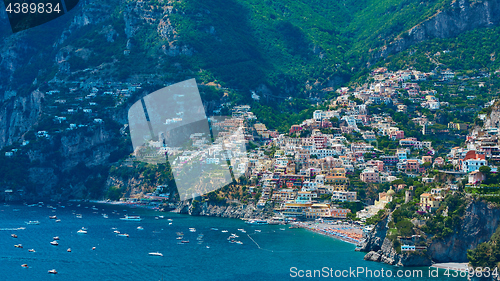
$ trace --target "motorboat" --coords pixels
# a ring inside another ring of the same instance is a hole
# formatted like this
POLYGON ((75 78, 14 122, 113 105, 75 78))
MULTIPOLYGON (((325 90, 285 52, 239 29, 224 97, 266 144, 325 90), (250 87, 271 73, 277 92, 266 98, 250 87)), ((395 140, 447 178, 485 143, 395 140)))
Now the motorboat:
POLYGON ((50 270, 47 272, 50 274, 57 274, 58 272, 54 269, 50 270))
POLYGON ((217 228, 211 228, 211 230, 215 231, 219 231, 218 230, 217 228))
POLYGON ((143 230, 145 229, 141 226, 139 226, 138 225, 137 230, 143 230))
POLYGON ((119 235, 117 236, 124 237, 129 237, 129 234, 124 233, 120 233, 116 235, 119 235))
POLYGON ((158 252, 150 252, 149 255, 154 256, 163 256, 163 254, 158 252))
POLYGON ((15 234, 11 234, 11 237, 16 238, 17 238, 19 237, 15 234))
POLYGON ((20 265, 24 268, 28 268, 28 266, 29 265, 25 264, 20 265))
POLYGON ((68 247, 67 252, 71 252, 72 251, 70 247, 69 249, 68 247))
POLYGON ((52 245, 57 246, 59 245, 57 241, 53 241, 49 243, 52 245))
POLYGON ((59 240, 59 238, 60 237, 57 236, 53 237, 53 240, 59 240))
POLYGON ((80 214, 76 214, 76 218, 82 219, 82 215, 80 214))
POLYGON ((253 219, 251 220, 246 221, 247 224, 254 225, 265 225, 269 224, 267 220, 253 219))
POLYGON ((229 231, 227 230, 222 230, 221 232, 223 233, 227 233, 229 231))
POLYGON ((37 252, 33 249, 30 249, 27 251, 32 252, 37 252))
POLYGON ((81 229, 76 232, 79 234, 87 234, 87 230, 81 229))
POLYGON ((23 248, 22 244, 16 244, 18 245, 14 245, 14 247, 19 248, 23 248))
POLYGON ((38 225, 41 223, 38 221, 28 221, 30 222, 26 222, 26 224, 31 225, 38 225))
POLYGON ((120 218, 120 220, 133 221, 140 221, 143 219, 139 216, 130 216, 126 215, 122 218, 120 218))
POLYGON ((57 219, 57 216, 49 216, 49 219, 57 219))
POLYGON ((192 232, 196 232, 196 229, 194 228, 189 228, 189 231, 192 232))
POLYGON ((107 218, 106 219, 110 217, 106 214, 103 214, 103 218, 107 218))
POLYGON ((57 223, 62 221, 60 219, 56 219, 55 222, 57 223))

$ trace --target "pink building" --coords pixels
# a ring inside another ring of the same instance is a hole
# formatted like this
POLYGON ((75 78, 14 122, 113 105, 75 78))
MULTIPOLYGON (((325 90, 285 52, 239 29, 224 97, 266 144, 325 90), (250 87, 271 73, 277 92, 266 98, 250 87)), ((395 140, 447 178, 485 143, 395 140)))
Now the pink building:
POLYGON ((372 182, 373 183, 377 183, 380 181, 379 172, 372 169, 365 169, 360 175, 360 180, 366 183, 372 182))

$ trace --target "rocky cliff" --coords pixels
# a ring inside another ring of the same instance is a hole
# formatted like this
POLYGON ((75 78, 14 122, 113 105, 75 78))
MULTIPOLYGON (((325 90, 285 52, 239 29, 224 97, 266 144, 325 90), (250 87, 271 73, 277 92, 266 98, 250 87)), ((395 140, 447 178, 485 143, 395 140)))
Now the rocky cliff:
POLYGON ((261 210, 257 209, 254 205, 234 204, 216 204, 207 202, 199 203, 200 202, 194 203, 188 201, 184 201, 179 203, 175 209, 174 212, 196 216, 208 216, 230 218, 243 218, 252 219, 257 218, 262 219, 266 217, 266 213, 261 210))
POLYGON ((388 218, 385 219, 378 223, 368 237, 366 241, 359 250, 361 251, 368 252, 365 256, 366 260, 382 262, 393 265, 406 266, 427 266, 433 263, 456 262, 468 262, 466 254, 468 249, 474 249, 481 243, 489 240, 499 225, 500 209, 484 201, 475 199, 469 197, 467 207, 464 215, 461 219, 461 227, 452 234, 441 239, 433 239, 432 235, 428 236, 428 245, 427 250, 421 252, 409 253, 397 253, 394 248, 393 243, 387 236, 388 227, 387 226, 388 218))
POLYGON ((500 0, 473 1, 465 0, 459 0, 451 2, 451 7, 435 14, 430 18, 423 22, 415 26, 399 37, 394 41, 373 53, 373 59, 377 60, 402 51, 407 49, 411 46, 429 39, 440 38, 448 38, 456 36, 466 31, 472 30, 476 28, 489 27, 497 25, 500 21, 500 0))

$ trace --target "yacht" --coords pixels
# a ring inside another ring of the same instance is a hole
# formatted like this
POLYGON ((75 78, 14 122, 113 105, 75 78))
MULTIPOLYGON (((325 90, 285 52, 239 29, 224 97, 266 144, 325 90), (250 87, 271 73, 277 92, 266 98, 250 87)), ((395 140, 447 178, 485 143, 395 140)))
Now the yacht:
POLYGON ((246 221, 247 224, 256 225, 265 225, 269 224, 267 220, 253 219, 254 220, 250 220, 246 221))
POLYGON ((163 254, 158 252, 152 252, 150 253, 149 254, 149 255, 154 256, 163 256, 163 254))
POLYGON ((141 216, 130 216, 126 215, 122 218, 120 218, 120 220, 133 221, 140 221, 143 219, 139 217, 141 216))

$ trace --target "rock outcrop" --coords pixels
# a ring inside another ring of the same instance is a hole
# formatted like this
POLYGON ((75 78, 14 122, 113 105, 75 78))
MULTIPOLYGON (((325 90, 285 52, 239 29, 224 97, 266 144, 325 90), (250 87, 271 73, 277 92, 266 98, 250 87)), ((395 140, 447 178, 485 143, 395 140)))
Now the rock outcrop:
POLYGON ((484 201, 467 197, 468 204, 465 213, 461 220, 460 227, 456 232, 441 239, 432 239, 432 235, 429 238, 427 250, 420 252, 413 252, 397 253, 392 242, 387 236, 388 227, 387 226, 388 218, 385 219, 378 223, 369 235, 365 243, 357 250, 367 252, 364 258, 366 260, 382 262, 393 265, 404 266, 428 266, 433 263, 456 262, 467 262, 467 250, 476 248, 479 244, 489 240, 499 225, 500 209, 484 201))
POLYGON ((436 38, 450 38, 458 35, 466 31, 472 30, 476 28, 496 26, 500 21, 500 0, 475 1, 463 0, 453 1, 450 8, 437 13, 425 21, 413 27, 406 33, 373 54, 374 61, 405 50, 415 44, 428 40, 436 38))

